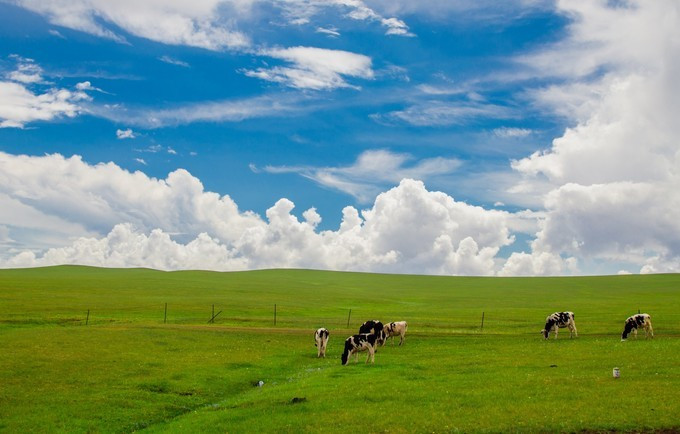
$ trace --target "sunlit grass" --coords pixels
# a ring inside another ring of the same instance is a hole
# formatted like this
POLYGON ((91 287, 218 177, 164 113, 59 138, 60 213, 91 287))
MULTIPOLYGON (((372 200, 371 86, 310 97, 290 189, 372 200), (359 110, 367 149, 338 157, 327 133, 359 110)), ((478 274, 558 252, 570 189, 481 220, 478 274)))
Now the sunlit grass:
POLYGON ((0 431, 127 432, 145 429, 158 432, 308 432, 328 431, 413 432, 636 430, 680 428, 677 416, 680 403, 680 275, 537 279, 447 278, 284 270, 243 273, 161 272, 146 270, 105 270, 77 267, 58 267, 49 269, 0 271, 0 431), (409 320, 409 330, 404 347, 388 345, 377 352, 374 365, 365 365, 366 353, 359 355, 359 364, 339 365, 343 341, 364 319, 409 320), (558 340, 543 341, 538 333, 547 314, 560 309, 574 310, 580 338, 571 340, 563 333, 558 340), (624 319, 639 308, 651 314, 657 338, 619 341, 624 319), (312 330, 325 325, 331 332, 327 359, 316 359, 312 330), (209 325, 213 304, 221 314, 209 325), (612 379, 612 367, 621 368, 621 379, 612 379), (277 325, 273 324, 273 303, 277 303, 277 325), (168 306, 167 324, 163 322, 165 302, 168 306), (481 330, 481 312, 486 320, 481 330))

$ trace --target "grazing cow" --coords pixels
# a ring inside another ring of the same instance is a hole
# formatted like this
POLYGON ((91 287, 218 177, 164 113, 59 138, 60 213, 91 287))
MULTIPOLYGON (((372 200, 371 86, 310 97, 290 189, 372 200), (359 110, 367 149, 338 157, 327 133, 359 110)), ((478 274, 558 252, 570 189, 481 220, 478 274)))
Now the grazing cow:
MULTIPOLYGON (((370 320, 365 322, 361 325, 359 330, 359 334, 364 334, 368 333, 373 334, 377 334, 384 329, 383 323, 378 320, 370 320)), ((379 341, 379 345, 384 345, 384 337, 379 341)))
POLYGON ((626 340, 631 330, 637 340, 637 331, 640 327, 644 328, 646 338, 650 337, 653 338, 653 330, 651 322, 651 316, 645 313, 634 315, 626 319, 625 323, 625 327, 622 336, 622 341, 626 340))
POLYGON ((557 338, 559 328, 568 328, 570 331, 570 338, 574 336, 578 337, 578 336, 574 320, 574 312, 555 312, 547 317, 545 327, 541 332, 544 336, 545 340, 549 338, 549 332, 554 331, 555 340, 557 338))
POLYGON ((319 328, 315 333, 314 337, 315 341, 315 345, 318 350, 317 358, 321 357, 325 358, 328 339, 329 339, 329 331, 324 328, 319 328))
POLYGON ((378 332, 384 328, 383 323, 378 320, 370 320, 365 322, 361 325, 359 330, 359 334, 368 333, 372 333, 374 334, 378 332))
POLYGON ((383 329, 385 332, 386 338, 392 338, 392 342, 394 346, 394 336, 396 335, 400 336, 400 340, 399 345, 401 346, 403 344, 408 325, 406 321, 399 321, 397 322, 391 322, 385 325, 383 329))
POLYGON ((381 340, 384 341, 385 337, 383 329, 376 334, 368 333, 357 334, 347 338, 345 342, 345 345, 343 353, 341 357, 342 365, 347 365, 349 358, 352 354, 356 355, 356 361, 358 364, 358 353, 364 351, 368 351, 366 362, 374 363, 374 357, 376 348, 381 340))

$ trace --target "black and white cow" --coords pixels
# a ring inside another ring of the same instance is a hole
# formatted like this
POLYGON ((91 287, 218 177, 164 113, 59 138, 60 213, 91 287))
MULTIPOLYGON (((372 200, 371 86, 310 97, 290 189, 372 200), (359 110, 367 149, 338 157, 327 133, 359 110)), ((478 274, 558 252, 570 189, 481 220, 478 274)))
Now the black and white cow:
POLYGON ((547 317, 545 327, 541 332, 544 336, 545 340, 549 338, 549 332, 554 331, 555 340, 557 338, 559 328, 568 328, 570 331, 570 338, 574 336, 578 337, 578 336, 574 320, 574 312, 555 312, 547 317))
POLYGON ((365 322, 361 325, 359 330, 359 334, 368 333, 377 333, 382 330, 384 329, 383 323, 378 320, 370 320, 365 322))
POLYGON ((366 362, 374 363, 375 351, 381 340, 384 341, 385 337, 384 331, 381 330, 377 333, 363 333, 354 335, 346 339, 343 353, 341 357, 342 365, 347 365, 349 359, 352 354, 356 355, 356 361, 358 364, 358 353, 364 351, 368 351, 366 362))
POLYGON ((651 316, 645 313, 634 315, 626 319, 625 323, 625 327, 620 340, 625 341, 632 330, 632 332, 637 340, 637 332, 638 328, 644 328, 646 338, 650 337, 653 338, 653 330, 651 320, 651 316))
POLYGON ((400 340, 399 345, 403 344, 408 325, 406 321, 399 321, 397 322, 391 322, 386 324, 383 329, 385 332, 386 338, 392 338, 392 342, 394 346, 394 336, 396 335, 400 336, 400 340))
MULTIPOLYGON (((361 325, 359 330, 359 334, 363 334, 368 333, 377 334, 383 330, 384 326, 382 322, 378 320, 370 320, 365 322, 361 325)), ((385 342, 385 334, 381 334, 382 338, 380 339, 378 343, 381 347, 385 342)))
POLYGON ((322 357, 325 358, 328 339, 330 334, 328 330, 324 328, 319 328, 315 333, 314 337, 315 341, 315 345, 318 350, 317 356, 318 358, 322 357))

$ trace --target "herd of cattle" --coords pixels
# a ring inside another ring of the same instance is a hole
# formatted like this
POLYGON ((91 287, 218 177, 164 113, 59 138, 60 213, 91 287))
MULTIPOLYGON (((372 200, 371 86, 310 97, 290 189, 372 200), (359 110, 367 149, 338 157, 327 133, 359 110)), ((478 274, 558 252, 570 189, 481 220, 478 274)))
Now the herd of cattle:
MULTIPOLYGON (((390 337, 394 346, 394 336, 400 336, 399 346, 403 344, 408 325, 406 321, 390 322, 385 325, 377 320, 370 320, 363 323, 359 329, 359 333, 349 337, 345 341, 344 350, 341 357, 342 365, 346 365, 351 355, 355 354, 355 361, 358 362, 358 352, 368 351, 366 362, 374 363, 375 353, 378 347, 383 345, 390 337)), ((570 337, 578 336, 574 320, 575 316, 573 312, 556 312, 548 316, 544 328, 541 332, 546 340, 549 335, 552 331, 556 340, 559 328, 567 328, 570 332, 570 337)), ((644 328, 646 337, 653 337, 653 331, 650 315, 644 313, 634 315, 626 319, 621 339, 623 341, 627 339, 628 335, 632 332, 637 339, 637 328, 644 328)), ((317 357, 325 358, 327 345, 330 334, 326 328, 319 328, 314 334, 317 357)))
MULTIPOLYGON (((387 339, 391 338, 394 346, 394 336, 400 336, 399 346, 403 344, 408 326, 406 321, 391 322, 384 325, 383 323, 377 320, 370 320, 363 323, 359 329, 359 333, 349 337, 345 341, 344 351, 341 358, 343 366, 347 364, 350 356, 355 353, 357 363, 358 361, 358 352, 368 351, 366 363, 370 361, 374 364, 374 358, 377 348, 384 345, 387 339)), ((325 357, 328 339, 330 334, 328 330, 324 328, 319 328, 315 333, 315 346, 318 348, 317 357, 325 357)))

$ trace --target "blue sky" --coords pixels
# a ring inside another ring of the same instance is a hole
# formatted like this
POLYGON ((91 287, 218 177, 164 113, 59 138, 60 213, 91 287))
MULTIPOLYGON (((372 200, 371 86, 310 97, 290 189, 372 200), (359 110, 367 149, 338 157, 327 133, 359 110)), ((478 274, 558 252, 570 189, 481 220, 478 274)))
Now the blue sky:
POLYGON ((147 266, 164 269, 207 268, 220 270, 289 267, 438 274, 532 275, 678 271, 680 254, 676 204, 678 131, 670 118, 679 90, 670 78, 677 67, 678 6, 671 1, 650 5, 640 2, 474 2, 351 0, 201 0, 197 2, 18 0, 0 3, 0 202, 0 266, 24 266, 75 263, 109 266, 147 266))

